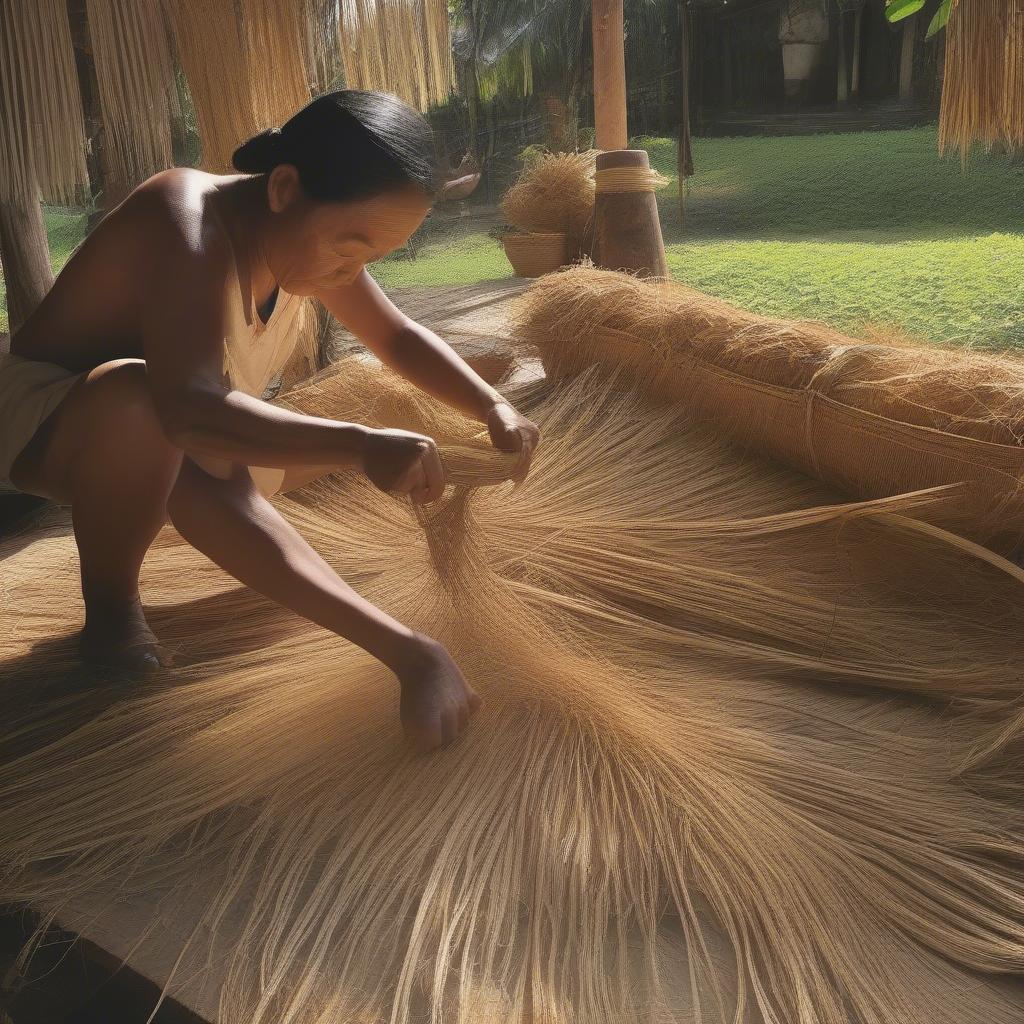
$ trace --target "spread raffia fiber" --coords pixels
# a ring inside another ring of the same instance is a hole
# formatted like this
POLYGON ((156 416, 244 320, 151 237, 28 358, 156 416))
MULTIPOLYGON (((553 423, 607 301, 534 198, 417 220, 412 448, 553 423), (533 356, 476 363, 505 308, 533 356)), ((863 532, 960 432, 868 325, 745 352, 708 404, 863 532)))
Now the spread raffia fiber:
POLYGON ((821 324, 768 319, 670 281, 650 281, 589 265, 545 276, 523 297, 517 317, 524 337, 540 347, 548 373, 571 374, 595 361, 619 366, 657 400, 685 406, 746 449, 775 458, 860 498, 878 498, 907 490, 946 486, 953 491, 920 515, 1007 554, 1018 548, 1024 530, 1024 362, 1010 355, 986 355, 939 349, 894 338, 893 343, 849 338, 821 324))
MULTIPOLYGON (((803 474, 740 453, 607 367, 502 389, 544 432, 530 476, 519 489, 496 483, 512 457, 487 450, 478 428, 386 371, 349 359, 277 399, 299 410, 432 433, 456 482, 434 506, 418 507, 380 493, 356 473, 336 472, 274 502, 320 553, 369 600, 446 644, 486 703, 454 746, 419 758, 402 746, 394 678, 365 653, 237 585, 166 526, 146 558, 141 586, 151 623, 183 663, 142 686, 99 677, 83 688, 70 640, 81 619, 73 538, 65 528, 0 545, 0 664, 6 701, 0 777, 0 901, 29 901, 54 916, 82 901, 99 908, 154 892, 187 933, 170 986, 225 962, 216 1019, 223 1024, 647 1024, 1019 1024, 1024 1007, 1024 817, 1018 752, 1024 589, 1010 566, 909 528, 905 517, 944 497, 941 490, 849 503, 803 474)), ((150 942, 182 931, 156 928, 150 942)))

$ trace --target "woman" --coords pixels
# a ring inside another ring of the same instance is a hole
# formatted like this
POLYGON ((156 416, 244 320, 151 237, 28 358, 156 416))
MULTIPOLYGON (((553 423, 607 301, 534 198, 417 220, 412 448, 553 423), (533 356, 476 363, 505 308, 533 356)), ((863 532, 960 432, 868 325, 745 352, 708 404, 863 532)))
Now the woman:
POLYGON ((86 660, 129 667, 154 667, 171 663, 143 616, 137 583, 143 556, 168 520, 184 538, 238 580, 365 649, 393 670, 400 682, 402 724, 423 750, 454 739, 480 701, 440 643, 401 624, 353 592, 266 499, 339 467, 359 467, 378 488, 422 502, 438 499, 444 488, 443 468, 431 437, 292 413, 259 398, 294 346, 293 320, 302 296, 315 296, 384 362, 436 397, 487 425, 495 447, 523 452, 517 478, 525 477, 540 433, 438 337, 394 308, 364 266, 403 245, 424 219, 438 190, 430 126, 418 113, 388 94, 348 90, 318 97, 281 127, 259 134, 237 150, 232 161, 241 174, 222 176, 180 167, 149 178, 99 224, 69 261, 42 304, 12 338, 10 356, 0 356, 0 483, 71 506, 87 619, 78 644, 86 660))

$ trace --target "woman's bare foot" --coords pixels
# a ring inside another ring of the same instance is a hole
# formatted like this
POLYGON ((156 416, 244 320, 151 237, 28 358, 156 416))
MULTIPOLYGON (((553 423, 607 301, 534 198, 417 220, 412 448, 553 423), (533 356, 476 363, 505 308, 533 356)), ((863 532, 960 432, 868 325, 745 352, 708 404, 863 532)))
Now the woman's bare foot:
POLYGON ((100 667, 147 671, 170 666, 174 659, 160 644, 145 619, 140 598, 136 597, 126 602, 94 601, 87 604, 86 624, 78 636, 79 653, 88 664, 100 667))

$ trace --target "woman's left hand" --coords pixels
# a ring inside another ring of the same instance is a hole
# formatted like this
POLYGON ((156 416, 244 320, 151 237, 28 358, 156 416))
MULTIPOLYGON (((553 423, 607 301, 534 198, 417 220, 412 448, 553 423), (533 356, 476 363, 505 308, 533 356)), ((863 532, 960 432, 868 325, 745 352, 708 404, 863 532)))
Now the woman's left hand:
POLYGON ((515 475, 511 478, 517 486, 525 479, 529 471, 534 451, 540 441, 540 432, 536 424, 520 414, 508 402, 500 402, 491 407, 487 416, 487 424, 492 442, 496 448, 506 451, 521 451, 522 455, 519 467, 515 475))

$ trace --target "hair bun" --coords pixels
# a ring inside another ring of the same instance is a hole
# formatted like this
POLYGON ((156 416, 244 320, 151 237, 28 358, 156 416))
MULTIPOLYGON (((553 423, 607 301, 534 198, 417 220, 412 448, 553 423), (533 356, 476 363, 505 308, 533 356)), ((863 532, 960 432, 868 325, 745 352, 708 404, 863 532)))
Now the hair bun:
POLYGON ((236 149, 232 157, 233 166, 239 171, 245 173, 267 173, 282 162, 282 134, 280 128, 274 127, 255 135, 236 149))

